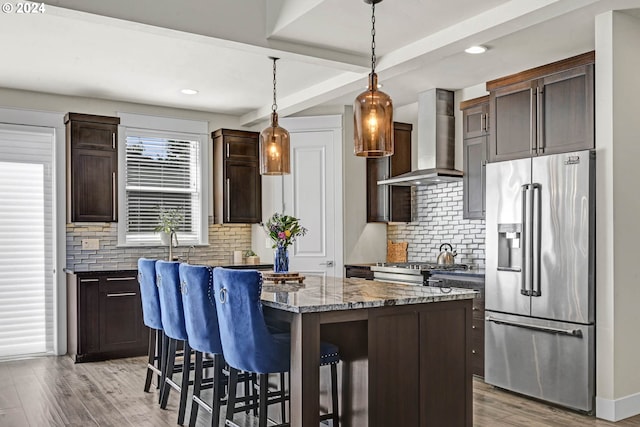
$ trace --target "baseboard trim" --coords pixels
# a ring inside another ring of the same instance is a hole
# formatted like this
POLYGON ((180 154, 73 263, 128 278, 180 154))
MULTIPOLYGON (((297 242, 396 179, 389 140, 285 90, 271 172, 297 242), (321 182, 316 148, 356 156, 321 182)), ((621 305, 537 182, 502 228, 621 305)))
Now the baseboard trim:
POLYGON ((636 393, 625 397, 613 400, 596 397, 596 417, 609 421, 615 422, 640 414, 640 393, 636 393))

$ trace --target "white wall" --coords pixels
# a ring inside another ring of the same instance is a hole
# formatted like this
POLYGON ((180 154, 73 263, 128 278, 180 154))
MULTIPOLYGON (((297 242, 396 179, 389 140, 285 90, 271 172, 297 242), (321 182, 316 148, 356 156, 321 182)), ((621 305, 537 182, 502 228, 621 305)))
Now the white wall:
POLYGON ((596 17, 596 102, 597 195, 596 222, 597 259, 596 280, 597 388, 596 413, 598 417, 616 421, 640 413, 640 370, 637 365, 640 351, 640 317, 637 313, 640 300, 640 286, 637 259, 640 230, 637 219, 640 208, 637 185, 640 175, 637 165, 640 157, 640 145, 637 141, 640 134, 640 122, 637 118, 640 107, 640 84, 637 77, 640 66, 640 49, 637 42, 640 38, 640 19, 618 12, 607 12, 596 17))

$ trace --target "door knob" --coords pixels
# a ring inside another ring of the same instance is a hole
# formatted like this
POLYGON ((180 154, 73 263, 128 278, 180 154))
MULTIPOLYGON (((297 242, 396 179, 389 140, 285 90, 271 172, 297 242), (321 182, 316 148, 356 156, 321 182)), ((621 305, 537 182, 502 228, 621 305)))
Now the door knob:
POLYGON ((318 265, 323 265, 329 267, 333 267, 334 265, 334 261, 329 261, 321 263, 318 265))

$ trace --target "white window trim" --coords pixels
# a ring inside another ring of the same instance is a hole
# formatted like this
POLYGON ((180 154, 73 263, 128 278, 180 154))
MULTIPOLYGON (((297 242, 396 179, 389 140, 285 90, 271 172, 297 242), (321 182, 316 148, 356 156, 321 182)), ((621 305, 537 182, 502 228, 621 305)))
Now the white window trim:
MULTIPOLYGON (((125 221, 127 217, 126 206, 126 138, 132 131, 147 135, 160 133, 164 136, 179 139, 195 140, 199 141, 200 171, 199 177, 200 199, 200 220, 199 241, 195 245, 208 245, 208 227, 209 161, 208 122, 150 116, 128 113, 118 113, 121 123, 118 130, 118 247, 155 247, 160 246, 160 238, 159 234, 157 243, 147 242, 135 243, 127 242, 125 221)), ((191 246, 193 242, 183 243, 179 238, 180 245, 191 246)))

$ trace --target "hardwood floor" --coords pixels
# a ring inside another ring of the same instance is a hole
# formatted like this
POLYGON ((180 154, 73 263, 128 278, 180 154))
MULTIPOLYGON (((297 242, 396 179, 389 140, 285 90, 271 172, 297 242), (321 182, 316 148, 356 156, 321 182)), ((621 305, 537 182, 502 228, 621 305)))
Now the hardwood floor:
MULTIPOLYGON (((143 357, 81 364, 74 364, 69 357, 46 357, 14 361, 0 362, 0 427, 45 426, 175 426, 177 413, 177 395, 172 393, 167 410, 161 410, 157 403, 158 394, 154 388, 149 394, 142 391, 145 369, 145 361, 143 357)), ((474 379, 474 426, 489 427, 598 426, 640 426, 640 415, 615 424, 567 411, 508 393, 485 384, 480 380, 474 379)), ((204 426, 209 424, 208 414, 201 410, 197 425, 204 426)), ((256 420, 249 416, 239 423, 244 427, 252 427, 257 424, 256 420)))

